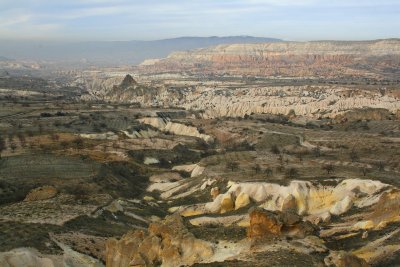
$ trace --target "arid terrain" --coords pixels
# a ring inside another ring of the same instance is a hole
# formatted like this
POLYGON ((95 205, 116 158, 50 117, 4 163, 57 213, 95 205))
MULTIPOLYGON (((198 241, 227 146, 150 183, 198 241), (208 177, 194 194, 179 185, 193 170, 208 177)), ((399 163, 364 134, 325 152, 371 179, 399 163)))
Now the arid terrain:
POLYGON ((50 62, 0 61, 0 267, 106 266, 111 267, 146 266, 334 266, 339 267, 400 266, 400 41, 396 39, 360 42, 279 42, 255 44, 229 44, 173 53, 163 59, 147 60, 136 66, 75 68, 56 68, 50 62))

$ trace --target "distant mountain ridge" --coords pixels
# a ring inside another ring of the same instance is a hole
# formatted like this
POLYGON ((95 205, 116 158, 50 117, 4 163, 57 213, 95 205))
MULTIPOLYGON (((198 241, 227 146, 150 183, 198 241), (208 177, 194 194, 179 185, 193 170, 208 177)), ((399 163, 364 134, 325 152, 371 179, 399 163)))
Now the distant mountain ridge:
POLYGON ((0 56, 0 61, 10 61, 10 59, 6 57, 2 56, 0 56))
POLYGON ((246 36, 235 36, 221 37, 214 36, 210 37, 183 37, 151 41, 113 41, 107 42, 103 41, 95 42, 72 42, 68 43, 56 42, 26 41, 0 41, 0 54, 12 58, 19 60, 36 60, 55 61, 78 62, 86 63, 87 62, 100 63, 108 65, 128 64, 135 65, 147 59, 165 57, 171 53, 177 51, 182 51, 208 47, 223 44, 246 43, 254 43, 277 42, 283 40, 272 38, 246 36))

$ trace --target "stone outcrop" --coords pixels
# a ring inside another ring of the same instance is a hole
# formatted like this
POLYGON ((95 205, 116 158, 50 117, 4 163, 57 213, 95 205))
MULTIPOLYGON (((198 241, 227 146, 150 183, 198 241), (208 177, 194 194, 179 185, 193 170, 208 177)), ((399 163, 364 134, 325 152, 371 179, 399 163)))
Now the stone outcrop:
POLYGON ((133 78, 130 74, 127 74, 123 80, 122 81, 120 85, 121 88, 126 88, 137 85, 138 83, 133 78))
POLYGON ((248 227, 247 234, 248 237, 255 240, 260 239, 272 239, 278 237, 285 236, 283 235, 300 238, 303 238, 314 233, 316 229, 308 222, 303 222, 300 216, 289 212, 273 212, 258 208, 250 210, 249 214, 250 220, 250 226, 248 227))
POLYGON ((366 109, 358 109, 346 112, 335 117, 336 122, 341 122, 367 120, 387 120, 391 118, 391 114, 390 113, 387 109, 377 108, 375 109, 370 108, 366 109))
POLYGON ((44 200, 52 198, 56 196, 58 192, 56 188, 52 186, 45 186, 37 188, 36 188, 30 191, 25 198, 24 201, 33 201, 44 200))
POLYGON ((83 138, 98 140, 118 140, 118 136, 115 133, 111 132, 105 132, 107 133, 103 133, 85 134, 80 134, 79 136, 83 138))
POLYGON ((248 194, 252 200, 259 203, 263 203, 261 206, 268 210, 281 210, 290 208, 296 210, 298 214, 302 215, 311 214, 322 214, 325 212, 335 215, 343 214, 348 211, 351 207, 356 206, 360 207, 373 205, 377 200, 374 195, 388 186, 378 181, 353 179, 342 180, 337 186, 320 186, 304 181, 293 181, 287 186, 282 186, 277 184, 265 183, 232 183, 228 192, 233 192, 234 196, 238 196, 241 192, 248 194))
POLYGON ((55 241, 64 251, 62 255, 44 255, 40 253, 36 250, 32 248, 20 248, 5 252, 0 252, 0 266, 3 267, 62 267, 66 266, 71 267, 104 267, 104 265, 99 261, 87 255, 77 252, 73 250, 67 246, 59 242, 55 241))
POLYGON ((167 216, 164 221, 150 224, 147 234, 143 231, 136 231, 125 234, 120 240, 112 239, 108 240, 106 244, 106 267, 112 267, 141 266, 150 266, 159 265, 167 267, 190 265, 206 260, 213 255, 213 246, 208 242, 195 238, 186 228, 180 216, 175 215, 171 216, 167 216))
POLYGON ((181 175, 179 173, 175 172, 166 172, 159 174, 155 174, 149 177, 149 181, 153 183, 159 183, 172 182, 179 181, 183 179, 181 175))
POLYGON ((353 229, 363 229, 367 230, 372 229, 381 229, 385 228, 388 224, 400 221, 400 191, 396 190, 392 190, 394 191, 385 192, 381 195, 378 202, 371 208, 371 212, 361 220, 354 224, 353 229))
POLYGON ((274 237, 282 235, 282 229, 283 223, 277 214, 267 211, 259 209, 256 209, 250 212, 250 225, 247 232, 247 236, 253 239, 257 238, 274 237))
POLYGON ((296 213, 297 213, 297 202, 295 197, 291 194, 284 198, 281 209, 283 211, 290 211, 296 213))
MULTIPOLYGON (((228 192, 217 195, 212 202, 177 208, 175 211, 184 213, 189 211, 196 214, 213 213, 222 213, 232 209, 238 209, 247 206, 252 202, 267 210, 274 211, 282 211, 295 213, 304 216, 308 220, 316 224, 329 221, 333 215, 342 215, 354 207, 361 208, 371 206, 377 203, 380 197, 384 188, 390 189, 389 185, 377 181, 356 179, 347 179, 334 186, 327 186, 315 185, 307 181, 291 181, 288 186, 270 183, 240 183, 228 182, 228 192)), ((372 222, 368 225, 374 225, 372 222)))
POLYGON ((220 189, 218 187, 214 187, 210 190, 210 194, 213 200, 215 200, 215 199, 220 193, 220 189))
POLYGON ((62 259, 61 257, 55 258, 49 258, 42 255, 34 249, 28 248, 20 248, 5 252, 0 252, 0 266, 5 267, 28 267, 26 266, 33 267, 59 267, 63 266, 62 259))
POLYGON ((235 205, 234 206, 236 210, 246 206, 250 204, 251 202, 249 195, 243 192, 242 191, 237 197, 235 201, 235 205))
POLYGON ((221 213, 225 213, 231 211, 235 208, 234 202, 232 198, 231 194, 223 194, 225 195, 220 195, 222 196, 221 201, 221 206, 220 211, 221 213))
POLYGON ((162 118, 156 117, 150 118, 152 117, 148 117, 148 118, 139 119, 140 122, 146 124, 150 125, 160 130, 165 132, 169 132, 176 135, 180 135, 196 137, 204 140, 205 141, 210 143, 214 141, 212 137, 208 135, 202 134, 198 131, 198 129, 192 126, 188 126, 183 124, 172 122, 170 120, 162 118))
POLYGON ((324 262, 325 262, 326 266, 331 267, 367 267, 369 266, 366 261, 356 256, 349 252, 341 251, 331 251, 329 255, 325 258, 324 262))
POLYGON ((204 172, 205 168, 206 167, 201 166, 198 164, 190 164, 188 165, 184 165, 174 166, 172 169, 172 170, 177 171, 183 171, 189 173, 190 173, 191 177, 196 177, 200 175, 204 172))

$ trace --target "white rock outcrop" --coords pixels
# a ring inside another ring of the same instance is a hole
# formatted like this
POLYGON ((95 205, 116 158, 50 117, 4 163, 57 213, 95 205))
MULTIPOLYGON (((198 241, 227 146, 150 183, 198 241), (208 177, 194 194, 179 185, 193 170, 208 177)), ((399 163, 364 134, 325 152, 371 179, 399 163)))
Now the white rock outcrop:
POLYGON ((84 134, 79 134, 80 137, 89 139, 100 140, 118 140, 118 135, 112 132, 107 132, 105 133, 84 134))
POLYGON ((184 125, 184 124, 172 122, 170 120, 158 117, 146 117, 148 118, 139 119, 140 122, 146 124, 150 125, 160 130, 160 131, 169 132, 176 135, 179 135, 195 137, 202 139, 207 142, 210 143, 214 141, 213 137, 209 135, 201 134, 196 127, 184 125))
POLYGON ((191 177, 195 177, 199 176, 204 172, 205 168, 206 167, 201 166, 198 164, 191 164, 187 165, 183 165, 175 166, 172 168, 172 170, 177 171, 183 171, 191 174, 191 177))
MULTIPOLYGON (((252 201, 259 204, 262 207, 268 210, 275 211, 290 208, 295 211, 300 215, 306 216, 306 219, 317 223, 329 221, 332 215, 340 215, 348 211, 353 207, 365 207, 373 205, 378 201, 383 189, 390 186, 379 181, 355 179, 342 180, 337 186, 330 186, 314 185, 310 182, 304 181, 293 181, 287 186, 269 183, 242 183, 228 182, 229 189, 225 194, 220 194, 211 202, 195 207, 189 207, 192 213, 196 209, 201 213, 220 213, 229 209, 228 204, 233 203, 233 208, 236 209, 246 206, 252 201), (288 202, 291 202, 289 206, 288 202)), ((188 210, 181 206, 180 210, 185 212, 188 210)))

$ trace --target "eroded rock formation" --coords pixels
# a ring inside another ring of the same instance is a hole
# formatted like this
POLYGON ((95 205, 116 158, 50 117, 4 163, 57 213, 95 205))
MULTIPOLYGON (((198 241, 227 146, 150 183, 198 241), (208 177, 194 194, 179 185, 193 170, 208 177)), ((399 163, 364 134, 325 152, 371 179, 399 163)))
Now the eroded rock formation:
POLYGON ((207 203, 203 206, 194 207, 205 213, 217 213, 226 211, 226 205, 233 209, 240 208, 249 204, 251 200, 267 210, 276 211, 292 211, 302 215, 312 215, 309 221, 315 221, 318 217, 320 221, 328 221, 331 215, 340 215, 350 210, 353 206, 360 207, 370 206, 378 201, 377 194, 384 188, 389 186, 378 181, 353 179, 344 180, 336 186, 317 186, 305 181, 293 181, 287 186, 269 183, 230 183, 228 192, 218 195, 213 202, 207 203), (235 203, 232 207, 226 203, 230 202, 235 203), (247 196, 249 197, 249 201, 246 200, 247 196))
POLYGON ((192 126, 188 126, 180 123, 171 122, 170 120, 157 117, 153 117, 153 118, 148 117, 148 118, 139 119, 140 122, 146 124, 150 125, 162 131, 169 132, 178 135, 192 136, 195 137, 202 139, 207 142, 213 142, 213 137, 205 134, 201 134, 198 130, 198 129, 192 126))
POLYGON ((285 235, 293 237, 303 238, 314 233, 316 229, 311 223, 302 221, 302 218, 296 214, 288 212, 273 212, 258 208, 250 210, 249 218, 250 216, 250 225, 247 231, 247 236, 252 239, 271 239, 285 235))
POLYGON ((107 267, 145 266, 161 265, 166 267, 171 266, 191 265, 195 263, 204 261, 213 255, 213 246, 207 242, 196 238, 186 228, 180 216, 175 215, 171 216, 167 216, 164 221, 150 224, 148 230, 148 234, 140 230, 128 233, 119 240, 111 239, 106 243, 106 261, 107 267))
POLYGON ((58 191, 55 187, 51 186, 44 186, 42 187, 36 188, 30 191, 25 198, 24 201, 33 201, 44 200, 52 198, 56 196, 58 192, 58 191))

